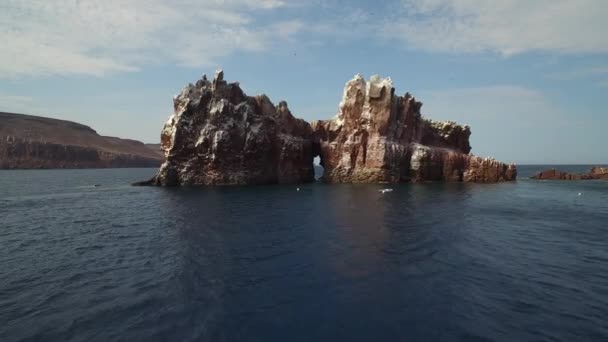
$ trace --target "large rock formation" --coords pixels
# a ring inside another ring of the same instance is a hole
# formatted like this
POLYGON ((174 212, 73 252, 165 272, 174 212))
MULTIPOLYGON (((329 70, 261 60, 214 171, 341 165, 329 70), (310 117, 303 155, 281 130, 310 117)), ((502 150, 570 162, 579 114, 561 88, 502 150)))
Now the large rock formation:
POLYGON ((325 171, 323 179, 327 182, 393 182, 416 181, 439 181, 492 182, 515 180, 517 175, 516 166, 504 164, 489 158, 482 158, 468 154, 471 149, 469 142, 470 128, 451 122, 436 122, 422 118, 420 111, 422 104, 408 93, 403 96, 396 96, 390 78, 384 79, 374 76, 367 83, 360 74, 346 84, 337 116, 333 120, 317 121, 312 123, 317 149, 325 171))
POLYGON ((420 113, 421 104, 409 94, 395 96, 391 80, 374 76, 368 83, 359 75, 347 83, 337 117, 332 120, 313 122, 312 126, 302 120, 294 118, 284 102, 275 107, 265 95, 253 97, 246 96, 237 83, 228 83, 223 80, 223 72, 219 71, 211 82, 205 76, 195 84, 188 85, 174 99, 174 111, 161 132, 161 147, 167 157, 157 175, 150 180, 137 184, 174 185, 202 185, 292 183, 314 181, 313 157, 320 156, 326 182, 394 182, 435 180, 477 182, 494 182, 515 180, 517 173, 515 167, 489 159, 470 155, 469 127, 450 122, 439 122, 423 119, 420 113))
POLYGON ((148 148, 141 142, 133 140, 102 136, 88 126, 68 121, 54 119, 28 115, 8 113, 0 113, 0 168, 7 169, 54 168, 95 168, 118 167, 158 167, 162 161, 161 156, 148 148))
POLYGON ((293 117, 288 108, 286 102, 280 102, 277 107, 264 95, 250 97, 244 94, 237 83, 228 83, 223 80, 223 72, 219 70, 211 82, 205 76, 194 84, 187 85, 174 99, 174 112, 164 126, 161 135, 161 147, 165 153, 166 159, 156 176, 149 181, 140 184, 173 185, 224 185, 247 184, 289 183, 309 182, 314 180, 313 162, 313 143, 311 126, 306 122, 293 117))
POLYGON ((556 169, 550 169, 542 171, 531 177, 531 179, 544 180, 581 180, 608 179, 608 168, 598 167, 593 167, 589 173, 580 173, 582 174, 563 172, 556 169))

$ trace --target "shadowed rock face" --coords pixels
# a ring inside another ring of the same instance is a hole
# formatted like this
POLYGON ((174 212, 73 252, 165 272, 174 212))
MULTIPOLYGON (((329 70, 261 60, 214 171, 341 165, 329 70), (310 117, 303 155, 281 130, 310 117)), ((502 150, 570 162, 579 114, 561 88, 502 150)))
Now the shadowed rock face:
POLYGON ((138 141, 98 135, 94 130, 87 126, 68 121, 27 115, 7 113, 0 113, 0 168, 8 169, 53 168, 94 168, 117 167, 158 167, 161 163, 161 157, 149 149, 142 143, 138 141))
POLYGON ((545 170, 531 177, 531 179, 546 180, 581 180, 608 179, 608 168, 594 167, 589 173, 585 173, 579 174, 564 172, 554 169, 545 170))
POLYGON ((367 83, 362 76, 358 75, 346 84, 337 116, 332 120, 316 121, 312 123, 317 146, 325 172, 323 179, 327 182, 374 182, 437 181, 494 182, 515 180, 517 175, 515 166, 502 163, 490 158, 481 158, 469 154, 471 148, 469 142, 470 128, 451 122, 436 122, 422 118, 420 111, 422 104, 408 93, 403 96, 395 96, 391 78, 384 79, 374 76, 367 83))
POLYGON ((177 185, 226 185, 249 184, 290 183, 310 182, 314 180, 312 130, 307 122, 293 117, 285 101, 276 106, 264 95, 250 97, 244 94, 237 83, 228 83, 223 80, 223 72, 219 71, 211 82, 205 76, 194 85, 188 85, 174 99, 174 112, 164 126, 161 135, 161 149, 165 152, 166 159, 156 176, 147 183, 170 186, 177 185))

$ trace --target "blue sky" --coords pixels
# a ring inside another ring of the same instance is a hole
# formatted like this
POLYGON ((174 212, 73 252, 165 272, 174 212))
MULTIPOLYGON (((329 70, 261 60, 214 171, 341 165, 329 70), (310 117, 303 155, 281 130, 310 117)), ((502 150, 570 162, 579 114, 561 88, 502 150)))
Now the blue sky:
POLYGON ((608 135, 608 2, 603 0, 508 0, 498 1, 470 0, 335 1, 247 0, 54 0, 5 0, 0 3, 0 110, 41 115, 71 120, 90 125, 101 134, 132 138, 148 142, 158 142, 161 126, 172 111, 172 98, 184 85, 223 67, 228 81, 238 81, 248 94, 266 93, 275 103, 285 99, 295 115, 308 120, 334 117, 345 83, 356 74, 390 76, 398 93, 411 92, 424 103, 423 114, 432 119, 457 121, 471 125, 473 153, 509 162, 526 163, 608 163, 604 146, 608 135))

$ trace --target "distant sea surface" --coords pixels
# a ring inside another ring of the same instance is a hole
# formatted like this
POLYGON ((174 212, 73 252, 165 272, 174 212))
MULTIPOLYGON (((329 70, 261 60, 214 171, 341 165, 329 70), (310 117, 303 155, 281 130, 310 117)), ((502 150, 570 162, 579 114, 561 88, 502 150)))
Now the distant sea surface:
MULTIPOLYGON (((0 341, 500 341, 608 341, 608 181, 533 181, 525 178, 549 166, 520 166, 520 180, 512 184, 392 184, 393 192, 379 193, 387 185, 303 185, 202 188, 131 187, 129 183, 151 177, 154 169, 56 170, 0 171, 0 341)), ((591 166, 566 166, 564 170, 587 171, 591 166)))

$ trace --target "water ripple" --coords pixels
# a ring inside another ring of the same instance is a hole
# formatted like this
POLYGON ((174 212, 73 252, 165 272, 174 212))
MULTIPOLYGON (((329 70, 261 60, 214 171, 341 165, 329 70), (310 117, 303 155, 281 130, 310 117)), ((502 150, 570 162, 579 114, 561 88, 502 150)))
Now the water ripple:
POLYGON ((379 194, 380 185, 304 185, 296 192, 293 186, 243 187, 203 189, 169 189, 129 187, 130 182, 148 178, 154 169, 94 170, 35 171, 27 173, 28 182, 22 182, 23 171, 0 171, 0 260, 3 272, 0 281, 0 341, 148 341, 152 340, 193 341, 377 340, 546 341, 608 341, 608 228, 608 182, 562 183, 520 181, 515 184, 397 184, 391 193, 379 194))

